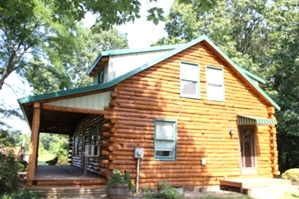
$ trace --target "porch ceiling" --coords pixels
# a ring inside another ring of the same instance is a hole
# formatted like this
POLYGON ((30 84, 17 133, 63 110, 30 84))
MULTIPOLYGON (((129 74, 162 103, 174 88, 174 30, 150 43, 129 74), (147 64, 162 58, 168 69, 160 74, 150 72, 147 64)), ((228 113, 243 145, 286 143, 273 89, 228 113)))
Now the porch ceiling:
MULTIPOLYGON (((72 135, 74 132, 77 123, 90 114, 88 114, 69 112, 53 111, 47 110, 43 110, 42 108, 41 112, 40 121, 40 132, 54 133, 57 134, 65 134, 72 135)), ((32 124, 33 112, 33 104, 26 104, 24 108, 26 112, 27 117, 29 121, 28 122, 31 129, 32 124)))

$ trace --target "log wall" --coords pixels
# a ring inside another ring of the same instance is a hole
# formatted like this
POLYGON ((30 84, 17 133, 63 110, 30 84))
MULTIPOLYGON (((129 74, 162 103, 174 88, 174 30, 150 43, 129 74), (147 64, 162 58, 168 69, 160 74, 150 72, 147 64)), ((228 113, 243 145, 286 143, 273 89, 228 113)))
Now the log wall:
MULTIPOLYGON (((274 108, 267 102, 241 77, 237 75, 233 68, 220 58, 203 43, 199 43, 125 80, 114 87, 110 107, 104 108, 111 113, 103 117, 110 123, 104 124, 111 129, 107 132, 107 147, 102 153, 108 158, 100 161, 108 162, 109 170, 116 169, 125 170, 130 173, 133 180, 136 175, 136 159, 134 159, 134 147, 144 147, 144 157, 141 162, 140 173, 141 171, 140 186, 156 186, 159 180, 167 180, 174 186, 188 186, 219 185, 219 179, 226 177, 240 177, 240 159, 239 138, 237 132, 231 137, 228 131, 233 128, 237 131, 237 114, 260 116, 273 119, 274 108), (177 136, 177 156, 175 161, 160 161, 154 160, 154 119, 177 120, 178 129, 177 136), (200 64, 200 99, 193 99, 180 97, 180 60, 200 64), (208 101, 206 94, 206 66, 221 67, 224 71, 225 102, 208 101), (206 158, 207 165, 202 167, 200 163, 202 158, 206 158)), ((275 126, 256 126, 256 142, 258 177, 270 177, 278 173, 277 162, 276 132, 275 126)))
MULTIPOLYGON (((99 141, 100 149, 100 156, 98 157, 89 157, 87 161, 87 170, 95 174, 103 174, 103 172, 107 171, 108 165, 107 158, 108 160, 107 154, 104 152, 107 150, 107 146, 105 146, 105 145, 107 138, 107 129, 106 125, 108 120, 104 119, 104 115, 92 115, 82 120, 78 125, 76 129, 75 135, 73 136, 79 135, 78 146, 78 154, 73 154, 72 159, 72 165, 82 168, 84 168, 84 158, 83 154, 84 150, 84 146, 90 144, 90 127, 95 125, 100 124, 99 128, 99 133, 100 137, 99 141)), ((71 150, 74 152, 74 148, 71 150)), ((73 138, 72 140, 74 140, 74 137, 73 138)), ((74 143, 73 146, 75 146, 74 143)))

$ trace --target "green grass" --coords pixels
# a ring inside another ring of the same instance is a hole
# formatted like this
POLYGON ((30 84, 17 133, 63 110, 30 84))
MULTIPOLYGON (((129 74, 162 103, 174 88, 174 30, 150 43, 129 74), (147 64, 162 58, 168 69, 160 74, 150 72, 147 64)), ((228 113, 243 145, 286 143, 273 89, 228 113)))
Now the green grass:
POLYGON ((55 158, 55 154, 42 154, 44 155, 40 155, 38 158, 38 165, 45 165, 46 163, 45 162, 47 161, 55 158))

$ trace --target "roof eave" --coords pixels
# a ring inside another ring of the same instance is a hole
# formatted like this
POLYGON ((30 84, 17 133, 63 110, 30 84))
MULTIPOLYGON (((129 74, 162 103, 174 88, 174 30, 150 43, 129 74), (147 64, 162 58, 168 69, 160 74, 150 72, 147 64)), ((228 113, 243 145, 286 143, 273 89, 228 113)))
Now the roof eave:
POLYGON ((91 73, 94 69, 98 63, 102 58, 103 57, 102 54, 102 52, 97 58, 89 69, 86 73, 86 75, 90 75, 91 73))

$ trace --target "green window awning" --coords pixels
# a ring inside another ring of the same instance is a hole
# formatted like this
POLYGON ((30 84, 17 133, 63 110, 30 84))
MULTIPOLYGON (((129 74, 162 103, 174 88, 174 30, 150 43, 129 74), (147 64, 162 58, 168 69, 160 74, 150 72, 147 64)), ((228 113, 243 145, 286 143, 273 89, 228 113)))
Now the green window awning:
POLYGON ((276 125, 277 123, 277 121, 272 119, 258 117, 252 116, 241 115, 237 115, 237 121, 238 125, 269 125, 271 124, 276 125))

